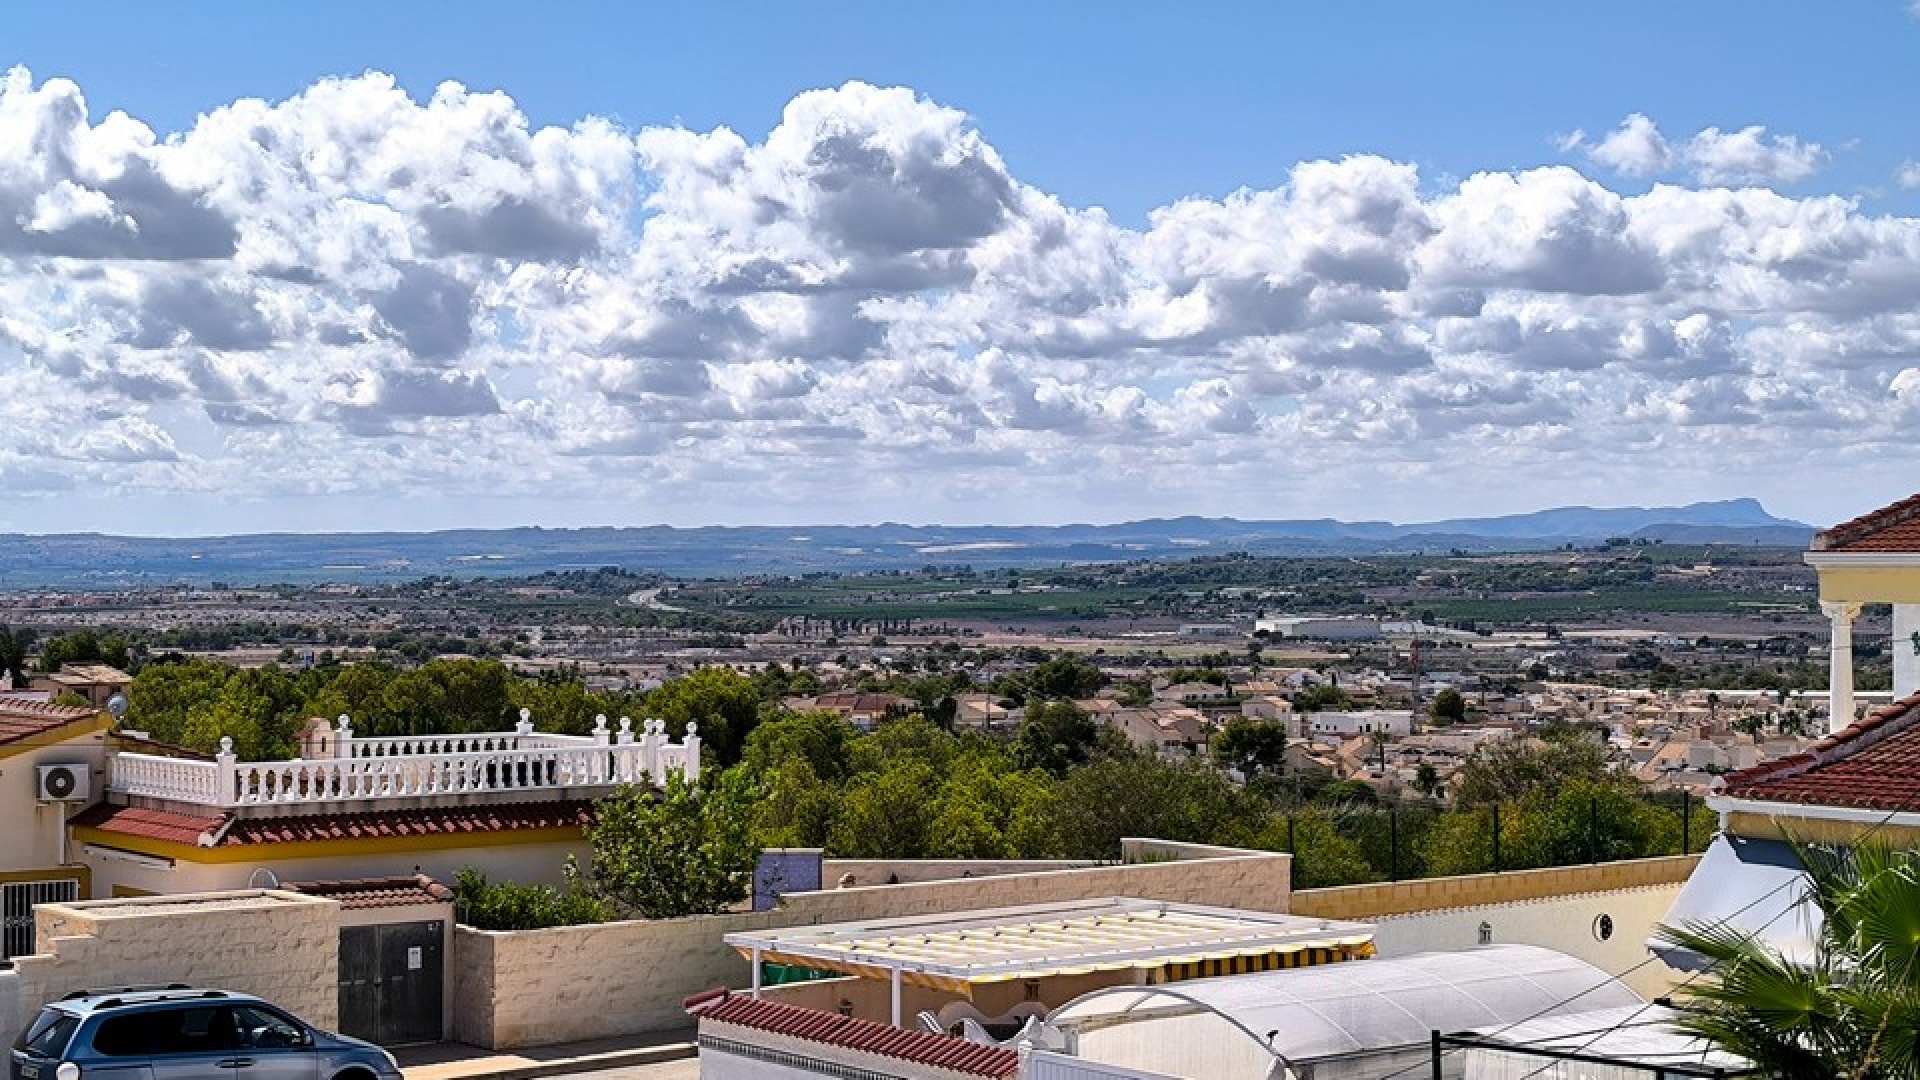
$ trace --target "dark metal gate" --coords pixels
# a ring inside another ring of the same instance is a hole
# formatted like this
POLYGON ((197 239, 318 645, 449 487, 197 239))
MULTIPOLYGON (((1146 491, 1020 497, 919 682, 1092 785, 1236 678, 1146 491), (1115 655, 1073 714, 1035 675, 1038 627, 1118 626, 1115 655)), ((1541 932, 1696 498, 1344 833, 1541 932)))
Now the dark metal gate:
POLYGON ((436 921, 342 928, 340 933, 339 1006, 341 1033, 387 1046, 439 1041, 442 1037, 444 923, 436 921))
POLYGON ((42 903, 69 903, 79 900, 79 882, 73 878, 0 883, 0 961, 36 952, 36 937, 33 906, 42 903))

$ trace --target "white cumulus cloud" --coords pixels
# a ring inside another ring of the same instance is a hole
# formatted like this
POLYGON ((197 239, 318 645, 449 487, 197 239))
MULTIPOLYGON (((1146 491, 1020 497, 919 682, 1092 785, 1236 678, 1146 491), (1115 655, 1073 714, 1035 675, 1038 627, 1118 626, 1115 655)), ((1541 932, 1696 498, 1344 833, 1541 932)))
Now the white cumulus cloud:
POLYGON ((966 113, 903 88, 852 83, 795 96, 769 131, 626 128, 595 117, 541 128, 507 95, 443 85, 419 101, 383 74, 320 81, 283 101, 237 100, 210 110, 185 131, 157 133, 125 114, 92 115, 80 86, 15 69, 0 79, 0 366, 12 391, 0 410, 0 479, 55 520, 74 491, 194 500, 536 498, 575 504, 606 520, 850 520, 886 517, 1123 518, 1175 512, 1280 515, 1374 502, 1373 517, 1453 481, 1538 503, 1637 501, 1652 483, 1710 489, 1727 475, 1761 476, 1909 431, 1920 363, 1920 223, 1835 196, 1773 191, 1815 178, 1825 150, 1753 127, 1670 140, 1641 113, 1598 140, 1565 139, 1603 172, 1556 166, 1437 180, 1385 155, 1299 162, 1279 184, 1169 203, 1133 226, 1040 189, 1016 174, 966 113), (1611 174, 1692 177, 1634 194, 1608 185, 1611 174))

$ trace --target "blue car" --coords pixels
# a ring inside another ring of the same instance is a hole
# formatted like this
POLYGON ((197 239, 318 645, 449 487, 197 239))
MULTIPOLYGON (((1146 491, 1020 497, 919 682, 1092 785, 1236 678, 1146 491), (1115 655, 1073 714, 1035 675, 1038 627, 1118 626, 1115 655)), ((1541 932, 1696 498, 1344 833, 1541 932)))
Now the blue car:
POLYGON ((255 996, 176 985, 78 991, 46 1006, 12 1045, 10 1080, 402 1080, 394 1057, 371 1043, 318 1030, 255 996))

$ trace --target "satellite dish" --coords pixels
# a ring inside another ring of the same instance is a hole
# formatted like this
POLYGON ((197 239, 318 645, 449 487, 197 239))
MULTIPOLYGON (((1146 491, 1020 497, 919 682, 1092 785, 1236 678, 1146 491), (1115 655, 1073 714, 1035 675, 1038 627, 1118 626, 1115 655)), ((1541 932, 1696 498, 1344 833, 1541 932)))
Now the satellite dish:
POLYGON ((124 718, 128 710, 128 702, 123 693, 115 692, 106 704, 106 709, 113 717, 116 723, 124 718))

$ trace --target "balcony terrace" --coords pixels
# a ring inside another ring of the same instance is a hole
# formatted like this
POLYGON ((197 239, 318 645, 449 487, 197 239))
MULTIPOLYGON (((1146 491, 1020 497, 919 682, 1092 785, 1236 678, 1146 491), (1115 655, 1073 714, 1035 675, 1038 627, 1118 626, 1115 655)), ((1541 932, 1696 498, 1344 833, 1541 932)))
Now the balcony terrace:
POLYGON ((623 785, 660 784, 669 770, 697 780, 700 768, 700 738, 691 722, 681 743, 671 742, 663 721, 645 720, 638 735, 624 716, 612 733, 603 714, 589 736, 535 733, 528 710, 513 731, 449 735, 364 738, 354 735, 349 717, 340 716, 337 727, 318 719, 303 736, 302 759, 266 762, 238 762, 226 737, 212 762, 129 752, 110 754, 108 795, 115 802, 146 800, 228 810, 269 807, 275 814, 298 808, 334 811, 375 802, 385 805, 458 801, 521 801, 600 794, 623 785))

